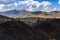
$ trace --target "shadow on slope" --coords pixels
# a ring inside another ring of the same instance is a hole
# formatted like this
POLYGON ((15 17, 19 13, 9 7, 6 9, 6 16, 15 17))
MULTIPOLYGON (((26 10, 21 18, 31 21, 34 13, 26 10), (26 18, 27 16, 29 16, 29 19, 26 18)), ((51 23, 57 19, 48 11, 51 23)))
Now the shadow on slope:
POLYGON ((24 23, 20 21, 21 22, 15 21, 10 21, 8 22, 7 22, 0 24, 0 40, 27 40, 29 32, 30 31, 28 25, 27 25, 24 23))
POLYGON ((60 19, 49 19, 44 22, 38 24, 33 27, 34 31, 38 34, 39 33, 40 35, 40 31, 45 32, 47 32, 43 34, 47 34, 50 38, 54 39, 55 37, 55 40, 60 40, 60 19))
POLYGON ((39 33, 35 34, 37 33, 33 30, 31 29, 33 28, 31 28, 27 25, 24 23, 20 21, 10 21, 2 23, 0 25, 0 40, 49 40, 48 36, 47 36, 44 34, 40 32, 40 35, 39 33), (38 36, 39 35, 41 36, 38 36), (43 36, 42 37, 42 35, 43 35, 43 36))
POLYGON ((60 19, 50 19, 52 20, 49 19, 45 21, 36 25, 33 27, 29 27, 28 25, 21 21, 11 21, 5 22, 0 24, 0 40, 52 40, 53 39, 60 40, 60 19))

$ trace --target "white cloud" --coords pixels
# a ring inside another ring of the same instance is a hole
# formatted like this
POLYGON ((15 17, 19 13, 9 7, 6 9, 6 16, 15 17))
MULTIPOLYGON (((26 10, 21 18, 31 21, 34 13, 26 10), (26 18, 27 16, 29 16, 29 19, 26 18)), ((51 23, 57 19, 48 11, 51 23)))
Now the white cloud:
POLYGON ((60 4, 60 0, 58 2, 58 4, 60 4))
POLYGON ((43 1, 41 4, 45 7, 52 5, 53 4, 47 1, 43 1))
POLYGON ((32 0, 24 0, 27 1, 34 1, 32 0))
MULTIPOLYGON (((28 11, 44 11, 48 10, 49 6, 53 4, 47 1, 44 1, 40 3, 40 2, 32 0, 27 0, 23 1, 20 1, 8 4, 2 4, 5 5, 0 8, 6 10, 19 9, 21 10, 24 9, 28 11)), ((4 1, 5 1, 6 0, 4 0, 4 1)), ((13 1, 14 0, 12 0, 12 1, 13 1)), ((3 11, 4 10, 2 10, 2 11, 3 11)))
POLYGON ((10 1, 17 1, 15 0, 0 0, 0 1, 4 1, 4 2, 8 1, 12 2, 10 1))
POLYGON ((4 4, 0 4, 0 10, 4 8, 2 7, 6 6, 4 4))
POLYGON ((25 7, 26 10, 31 11, 40 11, 38 10, 42 11, 43 9, 43 11, 47 10, 50 5, 51 5, 53 4, 47 1, 44 1, 40 3, 41 2, 31 0, 30 2, 29 0, 27 1, 21 2, 20 6, 22 3, 22 7, 24 4, 26 8, 27 7, 26 9, 25 7))
POLYGON ((5 4, 15 2, 17 0, 0 0, 0 3, 7 3, 5 4))
POLYGON ((58 8, 54 8, 53 11, 56 11, 57 9, 58 8))

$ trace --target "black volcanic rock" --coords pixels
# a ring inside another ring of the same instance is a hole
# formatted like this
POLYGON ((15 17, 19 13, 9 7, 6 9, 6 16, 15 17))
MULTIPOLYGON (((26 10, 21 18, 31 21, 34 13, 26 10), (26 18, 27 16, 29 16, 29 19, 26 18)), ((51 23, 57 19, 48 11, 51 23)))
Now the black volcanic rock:
POLYGON ((0 40, 26 40, 27 37, 25 36, 29 34, 26 34, 30 32, 28 31, 29 29, 27 25, 22 22, 18 23, 20 22, 13 21, 15 22, 11 21, 9 22, 7 22, 0 24, 0 40))
POLYGON ((45 35, 45 34, 40 31, 41 32, 35 32, 37 31, 31 28, 27 25, 24 23, 20 21, 8 21, 10 22, 1 23, 0 26, 0 40, 49 40, 49 37, 45 35))
POLYGON ((33 28, 35 32, 36 30, 37 34, 41 32, 39 31, 43 32, 42 31, 47 33, 51 38, 55 38, 56 40, 60 40, 60 19, 47 19, 47 20, 43 22, 38 24, 36 22, 37 26, 36 24, 33 28))

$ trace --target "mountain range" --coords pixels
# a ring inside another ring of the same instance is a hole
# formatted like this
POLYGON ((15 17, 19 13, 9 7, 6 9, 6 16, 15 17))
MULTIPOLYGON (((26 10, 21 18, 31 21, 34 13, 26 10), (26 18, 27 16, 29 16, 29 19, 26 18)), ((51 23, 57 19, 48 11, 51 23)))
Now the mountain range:
POLYGON ((36 17, 49 18, 60 18, 60 11, 58 11, 46 12, 39 11, 31 12, 24 10, 9 10, 11 11, 0 12, 0 15, 2 15, 10 17, 19 18, 23 18, 32 17, 36 17))

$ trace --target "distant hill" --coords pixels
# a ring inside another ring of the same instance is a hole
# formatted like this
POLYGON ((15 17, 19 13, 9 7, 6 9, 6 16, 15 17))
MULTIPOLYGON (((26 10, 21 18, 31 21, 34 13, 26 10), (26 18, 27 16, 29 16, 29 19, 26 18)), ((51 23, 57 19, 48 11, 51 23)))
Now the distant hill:
POLYGON ((4 15, 10 17, 15 17, 25 15, 26 13, 30 13, 28 11, 24 10, 9 10, 11 11, 0 12, 1 15, 4 15))
POLYGON ((10 18, 6 16, 0 15, 0 24, 2 22, 9 21, 13 18, 10 18))
POLYGON ((46 12, 39 11, 31 12, 24 10, 9 10, 11 11, 0 12, 1 15, 4 15, 10 17, 21 18, 34 17, 38 17, 41 18, 39 17, 46 18, 60 18, 60 11, 58 11, 46 12))
POLYGON ((37 11, 33 12, 30 13, 37 15, 42 13, 42 11, 37 11))
POLYGON ((6 16, 0 15, 0 19, 12 19, 6 16))
POLYGON ((14 17, 20 12, 16 10, 9 10, 11 11, 0 12, 1 15, 4 15, 10 17, 14 17))
POLYGON ((55 11, 49 12, 45 12, 39 11, 41 12, 38 11, 36 12, 29 12, 28 14, 26 13, 22 16, 18 16, 19 19, 19 17, 22 18, 26 18, 33 17, 44 18, 60 18, 60 11, 55 11), (29 15, 29 13, 30 13, 30 14, 29 15))

